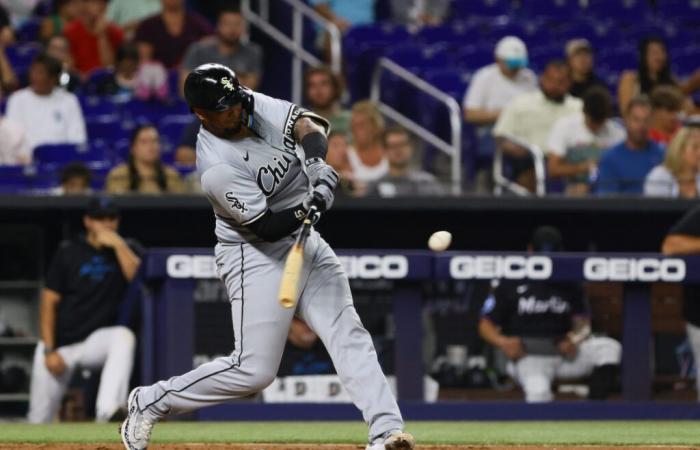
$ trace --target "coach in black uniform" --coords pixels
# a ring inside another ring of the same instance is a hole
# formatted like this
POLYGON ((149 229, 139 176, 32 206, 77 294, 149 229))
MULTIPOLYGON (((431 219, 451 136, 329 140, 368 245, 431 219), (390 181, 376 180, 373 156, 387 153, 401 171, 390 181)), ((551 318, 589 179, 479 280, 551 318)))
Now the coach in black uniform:
MULTIPOLYGON (((700 254, 700 205, 689 211, 678 223, 673 226, 662 245, 662 252, 667 255, 695 255, 700 254)), ((700 363, 700 285, 684 283, 683 288, 683 316, 686 323, 686 332, 693 352, 696 368, 700 363)), ((698 396, 700 402, 700 376, 696 376, 698 396)))
MULTIPOLYGON (((590 333, 589 309, 580 285, 576 283, 568 283, 513 281, 502 281, 486 301, 482 309, 479 331, 484 340, 503 351, 510 360, 507 371, 522 385, 527 402, 544 402, 553 400, 551 384, 555 379, 577 378, 591 375, 589 395, 590 399, 601 399, 606 397, 614 382, 621 355, 621 346, 617 341, 606 337, 592 337, 590 333)), ((542 252, 561 251, 562 239, 558 231, 551 227, 541 227, 535 231, 528 250, 542 252)))
POLYGON ((119 217, 118 211, 112 200, 106 197, 91 199, 83 221, 87 234, 63 243, 52 260, 41 296, 41 340, 36 349, 32 371, 29 422, 44 423, 54 420, 66 388, 76 367, 103 368, 96 403, 96 421, 107 421, 125 406, 133 361, 135 338, 129 328, 116 325, 120 305, 129 283, 134 277, 140 264, 140 248, 136 243, 123 239, 117 232, 119 217))

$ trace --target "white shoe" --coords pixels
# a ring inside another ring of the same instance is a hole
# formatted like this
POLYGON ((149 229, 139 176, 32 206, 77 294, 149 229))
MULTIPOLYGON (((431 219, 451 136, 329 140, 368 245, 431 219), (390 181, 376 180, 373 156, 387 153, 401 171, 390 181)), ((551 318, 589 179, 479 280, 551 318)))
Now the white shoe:
POLYGON ((384 436, 374 440, 372 443, 368 444, 365 450, 413 450, 415 447, 415 439, 411 434, 400 431, 393 431, 384 436))
POLYGON ((121 425, 119 429, 122 441, 127 450, 140 450, 147 449, 153 427, 155 422, 143 415, 139 410, 137 404, 137 394, 141 388, 134 388, 129 395, 127 405, 127 417, 121 425))

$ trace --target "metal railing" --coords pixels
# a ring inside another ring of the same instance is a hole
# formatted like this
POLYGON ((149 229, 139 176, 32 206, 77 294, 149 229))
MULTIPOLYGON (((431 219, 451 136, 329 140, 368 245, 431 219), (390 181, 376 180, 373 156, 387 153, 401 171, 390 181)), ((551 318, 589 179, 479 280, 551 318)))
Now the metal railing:
POLYGON ((459 195, 462 189, 461 147, 462 135, 462 125, 461 108, 455 99, 387 58, 380 58, 373 73, 370 98, 376 103, 381 113, 409 130, 451 157, 451 192, 455 195, 459 195), (387 104, 381 101, 381 76, 384 71, 389 72, 405 81, 417 89, 431 96, 443 104, 448 108, 451 131, 450 142, 444 140, 387 104))
MULTIPOLYGON (((533 158, 536 183, 536 188, 535 195, 543 197, 546 193, 545 176, 545 160, 543 152, 538 146, 529 144, 516 136, 504 133, 498 136, 498 137, 509 141, 523 148, 529 152, 533 158)), ((505 189, 515 194, 523 196, 533 195, 529 190, 507 178, 503 173, 503 163, 504 153, 500 145, 497 145, 495 150, 493 166, 494 190, 494 194, 501 195, 505 189)))
POLYGON ((292 38, 286 35, 270 23, 269 18, 270 5, 268 0, 256 0, 260 8, 260 13, 256 13, 251 6, 251 0, 242 0, 241 9, 245 18, 278 43, 293 54, 291 83, 292 93, 291 100, 295 103, 300 104, 302 99, 302 63, 304 62, 312 66, 320 66, 325 63, 303 48, 303 19, 307 18, 326 31, 330 37, 330 44, 331 70, 339 75, 342 67, 341 33, 337 26, 319 14, 313 9, 299 0, 275 0, 275 2, 284 2, 292 8, 292 38))

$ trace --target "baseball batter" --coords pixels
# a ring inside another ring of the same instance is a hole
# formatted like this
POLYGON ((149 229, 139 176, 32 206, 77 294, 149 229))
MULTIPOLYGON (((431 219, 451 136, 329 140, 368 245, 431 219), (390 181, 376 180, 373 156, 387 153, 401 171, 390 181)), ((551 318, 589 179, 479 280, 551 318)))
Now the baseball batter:
POLYGON ((202 187, 214 209, 218 242, 215 250, 218 275, 226 285, 231 305, 235 349, 230 356, 219 358, 187 373, 153 385, 134 389, 129 396, 127 417, 120 429, 123 442, 128 450, 147 448, 153 424, 168 414, 185 412, 259 392, 275 379, 292 318, 295 314, 306 322, 326 346, 344 386, 369 425, 369 450, 414 449, 414 438, 404 432, 401 414, 379 365, 370 335, 364 328, 354 308, 346 274, 333 251, 317 232, 313 231, 306 244, 297 310, 282 308, 276 299, 285 259, 312 201, 322 212, 331 208, 339 175, 326 163, 328 121, 294 104, 250 91, 239 83, 233 71, 219 64, 205 64, 195 69, 185 80, 185 98, 202 123, 197 140, 197 166, 201 176, 202 187))

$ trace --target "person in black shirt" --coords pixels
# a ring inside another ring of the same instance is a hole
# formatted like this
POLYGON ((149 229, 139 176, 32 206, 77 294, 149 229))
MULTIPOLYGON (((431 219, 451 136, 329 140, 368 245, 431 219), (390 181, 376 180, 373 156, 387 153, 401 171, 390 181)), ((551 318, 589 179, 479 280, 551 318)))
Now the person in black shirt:
MULTIPOLYGON (((692 209, 682 217, 680 221, 673 226, 664 240, 661 251, 666 255, 695 255, 700 254, 700 206, 692 209)), ((686 330, 688 338, 697 366, 700 362, 700 305, 698 301, 700 297, 700 285, 693 283, 683 283, 683 317, 686 322, 686 330)), ((700 402, 700 376, 696 376, 698 398, 700 402)))
POLYGON ((74 240, 63 243, 52 260, 41 296, 41 339, 35 352, 30 389, 29 421, 33 423, 50 423, 59 409, 64 392, 75 369, 79 367, 94 368, 103 367, 96 403, 96 421, 106 421, 119 413, 126 403, 135 347, 135 337, 129 329, 123 326, 116 326, 119 307, 129 283, 134 277, 140 265, 140 248, 136 243, 123 239, 117 232, 119 221, 118 211, 112 200, 106 197, 92 198, 83 220, 87 234, 74 240))
MULTIPOLYGON (((487 299, 482 309, 479 331, 483 339, 504 352, 510 360, 508 371, 522 387, 527 402, 544 402, 553 400, 551 384, 555 379, 570 379, 591 375, 589 399, 601 399, 607 397, 612 387, 621 356, 621 345, 609 337, 591 337, 587 303, 580 285, 575 283, 534 282, 524 281, 502 281, 487 299)), ((540 227, 535 232, 528 250, 542 252, 561 250, 562 237, 556 229, 549 227, 540 227)))
POLYGON ((594 71, 594 58, 593 49, 588 40, 579 38, 568 41, 565 47, 567 62, 571 70, 572 83, 569 92, 572 96, 582 98, 587 90, 595 86, 601 87, 607 91, 608 88, 604 81, 597 76, 594 71))

